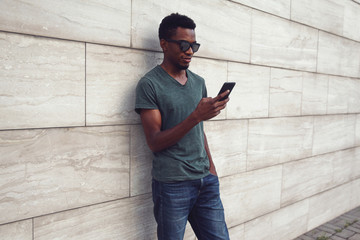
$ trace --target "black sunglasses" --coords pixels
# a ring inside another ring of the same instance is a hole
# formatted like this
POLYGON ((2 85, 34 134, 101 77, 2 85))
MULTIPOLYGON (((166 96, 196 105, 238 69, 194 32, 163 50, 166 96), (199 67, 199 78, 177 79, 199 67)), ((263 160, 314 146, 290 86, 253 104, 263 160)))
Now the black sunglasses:
POLYGON ((191 46, 193 53, 197 52, 200 46, 200 44, 195 42, 193 43, 191 43, 185 40, 177 40, 169 39, 165 39, 166 41, 171 42, 177 43, 179 46, 181 51, 186 52, 191 46))

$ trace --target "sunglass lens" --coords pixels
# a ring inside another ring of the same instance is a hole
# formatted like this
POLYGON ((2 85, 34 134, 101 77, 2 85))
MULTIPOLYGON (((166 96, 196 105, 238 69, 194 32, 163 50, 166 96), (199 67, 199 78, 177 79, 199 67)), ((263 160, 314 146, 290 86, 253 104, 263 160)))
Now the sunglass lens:
POLYGON ((190 47, 190 43, 185 41, 183 41, 180 43, 180 47, 181 51, 185 51, 184 52, 188 50, 190 47))
POLYGON ((197 43, 193 43, 192 46, 192 48, 193 52, 197 52, 200 46, 201 45, 197 43))

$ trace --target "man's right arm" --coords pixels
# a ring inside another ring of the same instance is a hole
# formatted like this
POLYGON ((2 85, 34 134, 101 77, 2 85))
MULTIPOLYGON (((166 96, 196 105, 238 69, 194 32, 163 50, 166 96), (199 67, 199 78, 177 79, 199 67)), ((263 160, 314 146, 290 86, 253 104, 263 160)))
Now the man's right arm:
POLYGON ((158 152, 163 150, 175 144, 191 130, 195 126, 202 121, 210 119, 218 115, 222 109, 224 109, 229 99, 222 101, 217 101, 228 94, 228 92, 225 92, 214 98, 203 98, 199 103, 195 110, 183 121, 177 125, 170 129, 165 130, 161 132, 161 127, 162 121, 160 111, 157 109, 142 109, 140 114, 143 127, 146 138, 147 143, 150 149, 154 152, 158 152))

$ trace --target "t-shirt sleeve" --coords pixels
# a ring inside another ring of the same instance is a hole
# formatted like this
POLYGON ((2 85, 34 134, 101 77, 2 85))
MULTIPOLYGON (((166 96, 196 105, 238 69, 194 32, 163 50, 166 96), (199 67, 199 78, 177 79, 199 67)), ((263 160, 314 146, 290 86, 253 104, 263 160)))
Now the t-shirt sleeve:
POLYGON ((136 95, 135 110, 139 115, 141 109, 158 109, 158 106, 156 102, 156 94, 154 88, 149 80, 145 78, 142 78, 138 83, 136 89, 136 95))

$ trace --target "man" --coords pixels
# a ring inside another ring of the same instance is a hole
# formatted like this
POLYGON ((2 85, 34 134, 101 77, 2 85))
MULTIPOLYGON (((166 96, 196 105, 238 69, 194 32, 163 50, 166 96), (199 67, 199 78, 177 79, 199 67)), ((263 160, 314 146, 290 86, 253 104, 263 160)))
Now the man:
POLYGON ((160 24, 159 31, 160 45, 164 54, 163 62, 145 75, 139 82, 136 89, 136 112, 140 114, 143 127, 148 145, 154 154, 152 174, 153 178, 152 186, 154 206, 154 214, 158 225, 157 234, 160 240, 183 239, 186 223, 189 221, 198 239, 202 240, 229 239, 219 192, 219 182, 203 129, 203 121, 216 117, 225 106, 229 99, 218 101, 229 93, 225 92, 214 98, 207 97, 204 79, 195 74, 188 69, 193 54, 199 49, 200 45, 196 40, 194 30, 196 26, 192 19, 176 13, 165 17, 160 24))

